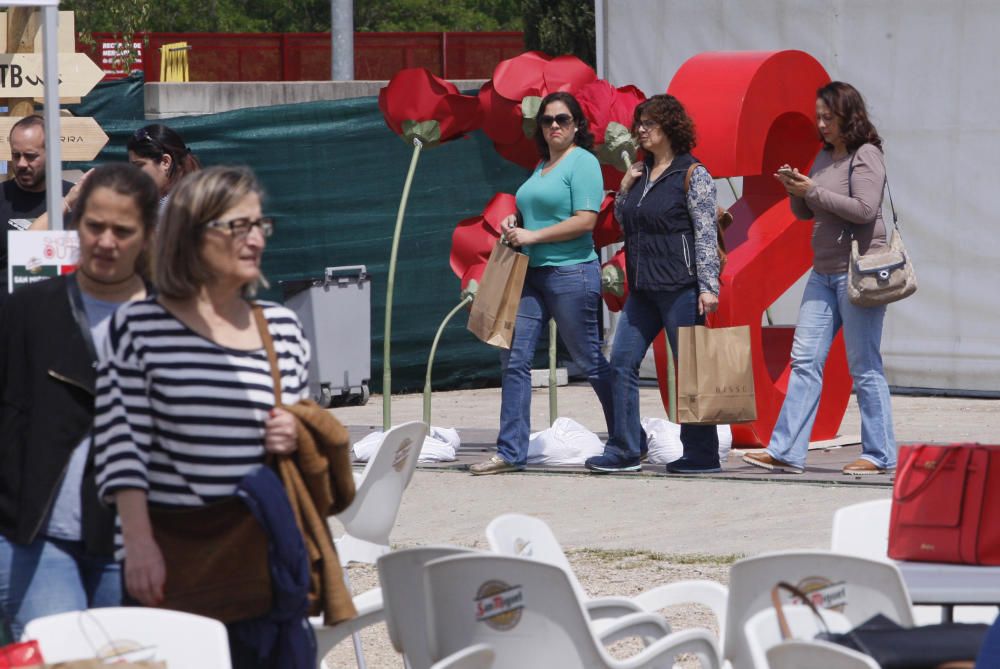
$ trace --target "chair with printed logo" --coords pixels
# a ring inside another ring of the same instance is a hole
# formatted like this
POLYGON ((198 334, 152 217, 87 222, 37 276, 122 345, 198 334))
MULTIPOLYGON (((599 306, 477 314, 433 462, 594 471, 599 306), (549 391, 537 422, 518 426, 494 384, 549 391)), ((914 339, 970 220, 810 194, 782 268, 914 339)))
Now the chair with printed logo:
MULTIPOLYGON (((850 630, 852 626, 844 615, 832 609, 818 609, 822 620, 818 620, 810 607, 796 604, 783 606, 782 611, 790 639, 814 640, 817 634, 823 631, 838 632, 845 632, 850 630)), ((784 641, 777 611, 773 608, 767 608, 751 616, 744 626, 745 637, 750 651, 753 669, 770 669, 767 653, 770 649, 784 641)), ((821 664, 810 664, 809 666, 827 667, 821 664)))
MULTIPOLYGON (((488 644, 495 654, 494 666, 523 669, 582 668, 632 669, 671 666, 679 654, 693 654, 703 668, 718 668, 720 663, 714 633, 703 629, 690 629, 660 637, 627 659, 618 660, 611 656, 591 628, 589 619, 566 572, 559 567, 535 560, 502 555, 474 553, 443 558, 427 563, 425 574, 430 650, 433 658, 443 658, 476 644, 488 644)), ((661 631, 662 618, 654 614, 642 612, 625 615, 615 621, 614 625, 632 628, 633 636, 654 637, 661 631)))
MULTIPOLYGON (((624 615, 640 612, 652 613, 677 604, 694 603, 707 607, 715 615, 721 635, 725 625, 727 591, 726 587, 714 581, 704 580, 683 581, 659 585, 633 597, 610 597, 590 598, 577 578, 561 546, 549 526, 542 520, 531 516, 511 513, 499 516, 492 520, 486 528, 487 542, 495 553, 533 559, 556 566, 563 570, 586 609, 596 632, 601 633, 608 624, 624 615)), ((610 643, 615 638, 605 638, 610 643)))
MULTIPOLYGON (((772 607, 771 588, 782 580, 791 584, 809 595, 818 608, 835 610, 843 614, 853 627, 880 613, 908 628, 914 624, 911 601, 898 568, 892 563, 827 551, 803 550, 768 553, 738 561, 731 566, 723 655, 735 667, 753 667, 750 650, 744 632, 744 626, 753 615, 772 607)), ((783 600, 790 601, 790 596, 782 595, 783 600)))

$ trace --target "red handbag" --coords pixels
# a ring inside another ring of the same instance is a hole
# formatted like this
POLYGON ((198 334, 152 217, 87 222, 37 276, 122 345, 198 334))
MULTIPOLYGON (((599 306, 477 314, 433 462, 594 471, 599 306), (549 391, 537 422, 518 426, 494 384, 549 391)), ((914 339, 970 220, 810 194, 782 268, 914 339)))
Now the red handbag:
POLYGON ((982 565, 1000 565, 1000 445, 963 444, 949 446, 913 445, 901 447, 893 496, 889 533, 888 557, 901 560, 982 565))

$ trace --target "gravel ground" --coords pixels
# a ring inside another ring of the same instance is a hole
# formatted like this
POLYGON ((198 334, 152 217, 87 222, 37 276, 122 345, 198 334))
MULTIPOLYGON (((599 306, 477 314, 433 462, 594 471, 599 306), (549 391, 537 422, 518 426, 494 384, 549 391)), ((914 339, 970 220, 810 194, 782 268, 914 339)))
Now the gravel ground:
MULTIPOLYGON (((729 564, 742 556, 671 555, 647 551, 631 550, 574 549, 567 552, 569 559, 578 578, 591 596, 633 596, 656 585, 682 580, 708 579, 727 584, 729 564)), ((362 641, 367 665, 373 669, 403 667, 402 659, 392 648, 383 623, 362 632, 362 641)), ((663 611, 674 629, 693 627, 704 627, 718 632, 714 617, 707 608, 693 605, 672 607, 663 611)), ((353 564, 348 568, 352 587, 358 593, 377 586, 377 574, 374 566, 353 564)), ((349 639, 336 646, 326 659, 327 668, 352 668, 356 666, 352 643, 349 639)), ((612 645, 609 649, 612 655, 620 659, 638 652, 642 646, 638 640, 628 639, 612 645)), ((693 660, 684 660, 677 665, 685 669, 697 667, 698 663, 693 660)))

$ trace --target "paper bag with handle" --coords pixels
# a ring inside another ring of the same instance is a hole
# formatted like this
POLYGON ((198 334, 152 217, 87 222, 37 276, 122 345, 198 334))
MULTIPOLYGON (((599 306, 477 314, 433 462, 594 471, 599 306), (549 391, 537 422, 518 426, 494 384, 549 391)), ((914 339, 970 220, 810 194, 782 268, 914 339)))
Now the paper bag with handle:
POLYGON ((528 263, 528 256, 516 251, 499 239, 490 256, 472 305, 467 328, 485 343, 502 348, 510 349, 513 339, 513 331, 528 263))
POLYGON ((677 422, 683 424, 729 424, 756 420, 756 412, 749 326, 714 328, 693 326, 678 328, 677 422))

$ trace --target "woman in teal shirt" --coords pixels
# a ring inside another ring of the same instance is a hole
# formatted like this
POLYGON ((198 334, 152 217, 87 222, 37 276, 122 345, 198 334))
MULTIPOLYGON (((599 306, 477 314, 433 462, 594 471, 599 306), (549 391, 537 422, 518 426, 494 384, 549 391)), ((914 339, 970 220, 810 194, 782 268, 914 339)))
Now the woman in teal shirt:
POLYGON ((517 210, 524 227, 517 226, 518 216, 511 215, 502 223, 505 239, 530 257, 517 317, 511 349, 502 353, 503 374, 500 425, 496 456, 470 467, 471 473, 479 475, 521 470, 526 465, 530 427, 531 367, 542 328, 553 317, 560 335, 576 364, 586 375, 601 403, 609 431, 613 425, 610 368, 601 350, 598 317, 600 302, 600 267, 591 237, 603 197, 603 179, 598 161, 590 151, 594 140, 578 102, 569 93, 557 92, 544 97, 539 108, 535 138, 543 159, 516 193, 517 210))

